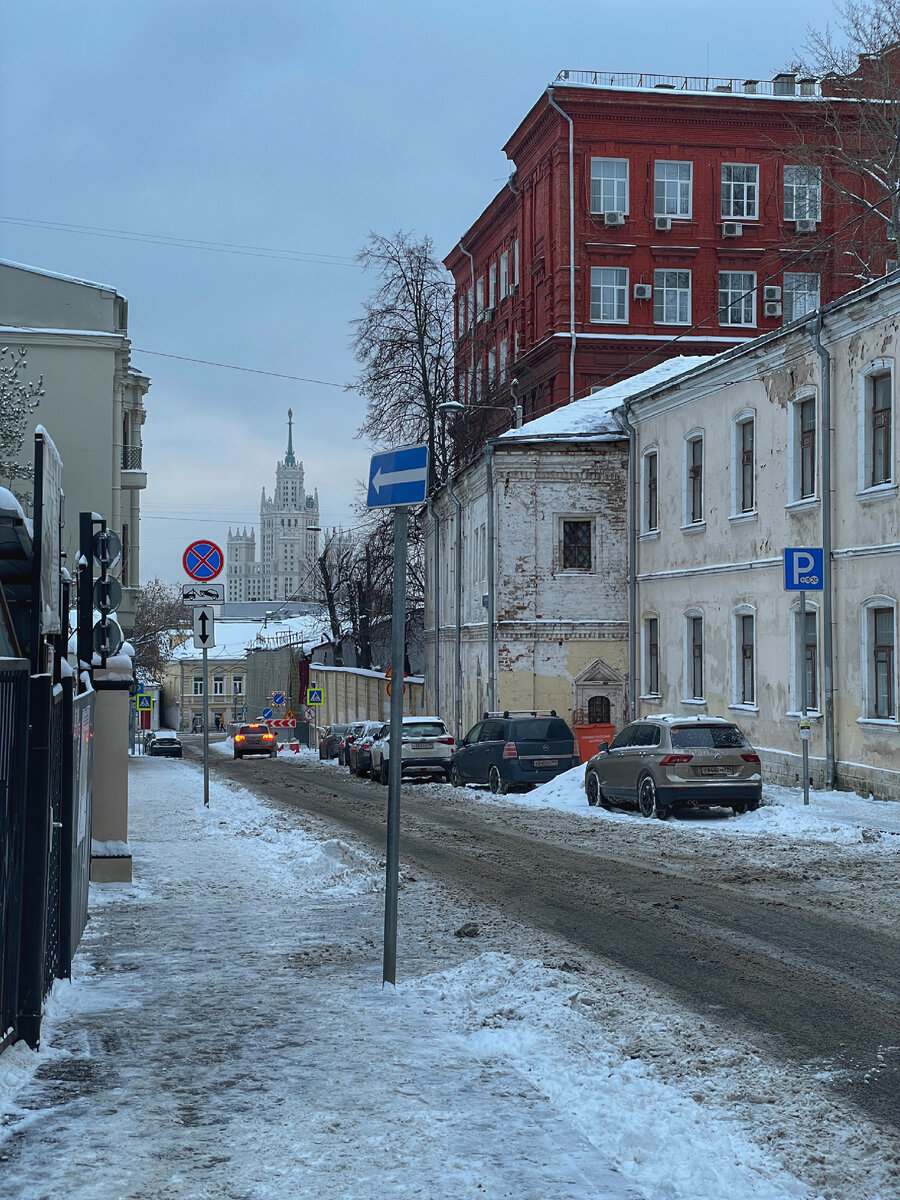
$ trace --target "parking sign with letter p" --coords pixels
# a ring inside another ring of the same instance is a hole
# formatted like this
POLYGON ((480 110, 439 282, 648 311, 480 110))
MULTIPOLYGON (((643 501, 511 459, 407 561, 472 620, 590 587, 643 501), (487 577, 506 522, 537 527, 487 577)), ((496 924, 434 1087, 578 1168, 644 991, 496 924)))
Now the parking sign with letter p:
POLYGON ((784 590, 809 591, 818 591, 824 589, 824 552, 822 547, 787 548, 783 551, 784 561, 784 590))

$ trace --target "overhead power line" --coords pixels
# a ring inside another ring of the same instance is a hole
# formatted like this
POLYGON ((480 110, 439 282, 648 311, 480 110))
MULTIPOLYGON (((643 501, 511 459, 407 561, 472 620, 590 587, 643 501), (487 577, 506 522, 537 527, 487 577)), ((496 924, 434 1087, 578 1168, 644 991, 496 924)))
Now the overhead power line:
POLYGON ((314 264, 363 268, 355 257, 316 251, 293 250, 285 248, 258 246, 236 243, 208 241, 201 239, 163 235, 138 231, 130 231, 0 215, 0 223, 29 227, 51 231, 180 248, 243 256, 257 257, 314 264))
POLYGON ((192 357, 150 350, 144 348, 132 347, 133 353, 163 357, 180 361, 184 361, 238 371, 246 373, 251 373, 288 380, 305 382, 352 391, 358 390, 352 385, 334 382, 253 368, 192 357))

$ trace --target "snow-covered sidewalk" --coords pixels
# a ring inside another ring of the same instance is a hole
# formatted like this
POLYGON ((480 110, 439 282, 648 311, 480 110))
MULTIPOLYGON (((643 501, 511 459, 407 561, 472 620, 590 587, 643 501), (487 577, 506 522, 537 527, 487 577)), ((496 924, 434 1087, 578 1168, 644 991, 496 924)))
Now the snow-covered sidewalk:
POLYGON ((407 873, 402 883, 398 988, 381 988, 382 868, 374 857, 301 814, 265 806, 245 791, 212 781, 210 810, 203 809, 200 772, 189 763, 140 757, 131 763, 131 810, 136 883, 92 888, 91 918, 71 982, 57 983, 48 1006, 40 1054, 18 1045, 0 1057, 0 1195, 32 1200, 65 1196, 67 1200, 381 1200, 388 1197, 596 1200, 774 1200, 828 1196, 872 1200, 894 1197, 881 1139, 861 1118, 834 1130, 831 1142, 788 1153, 769 1126, 833 1129, 834 1114, 810 1081, 782 1078, 706 1028, 698 1035, 688 1018, 653 1009, 660 999, 645 993, 641 1020, 680 1039, 686 1060, 682 1078, 674 1080, 633 1038, 634 983, 610 974, 601 994, 572 964, 497 952, 488 940, 453 936, 469 913, 464 904, 407 873), (705 1065, 700 1083, 687 1060, 699 1041, 705 1065), (757 1110, 770 1123, 763 1137, 752 1116, 757 1110), (739 1098, 732 1106, 722 1098, 728 1086, 739 1098))

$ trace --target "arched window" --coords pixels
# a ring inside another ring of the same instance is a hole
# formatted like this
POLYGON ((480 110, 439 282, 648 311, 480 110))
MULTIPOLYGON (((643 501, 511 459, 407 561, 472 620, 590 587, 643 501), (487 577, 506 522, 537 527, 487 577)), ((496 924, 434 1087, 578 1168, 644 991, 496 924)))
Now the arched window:
POLYGON ((593 696, 588 699, 588 722, 591 724, 607 724, 611 722, 610 707, 610 701, 608 697, 604 696, 593 696))

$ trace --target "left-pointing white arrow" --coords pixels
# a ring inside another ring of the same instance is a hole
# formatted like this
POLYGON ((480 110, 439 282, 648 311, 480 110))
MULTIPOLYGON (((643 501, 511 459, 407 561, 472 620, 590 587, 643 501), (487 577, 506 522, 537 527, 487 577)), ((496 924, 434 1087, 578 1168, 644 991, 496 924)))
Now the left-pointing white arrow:
POLYGON ((381 487, 397 485, 405 483, 419 482, 425 480, 427 475, 427 468, 423 466, 414 469, 388 472, 383 472, 380 467, 373 478, 372 483, 376 493, 380 492, 381 487))

